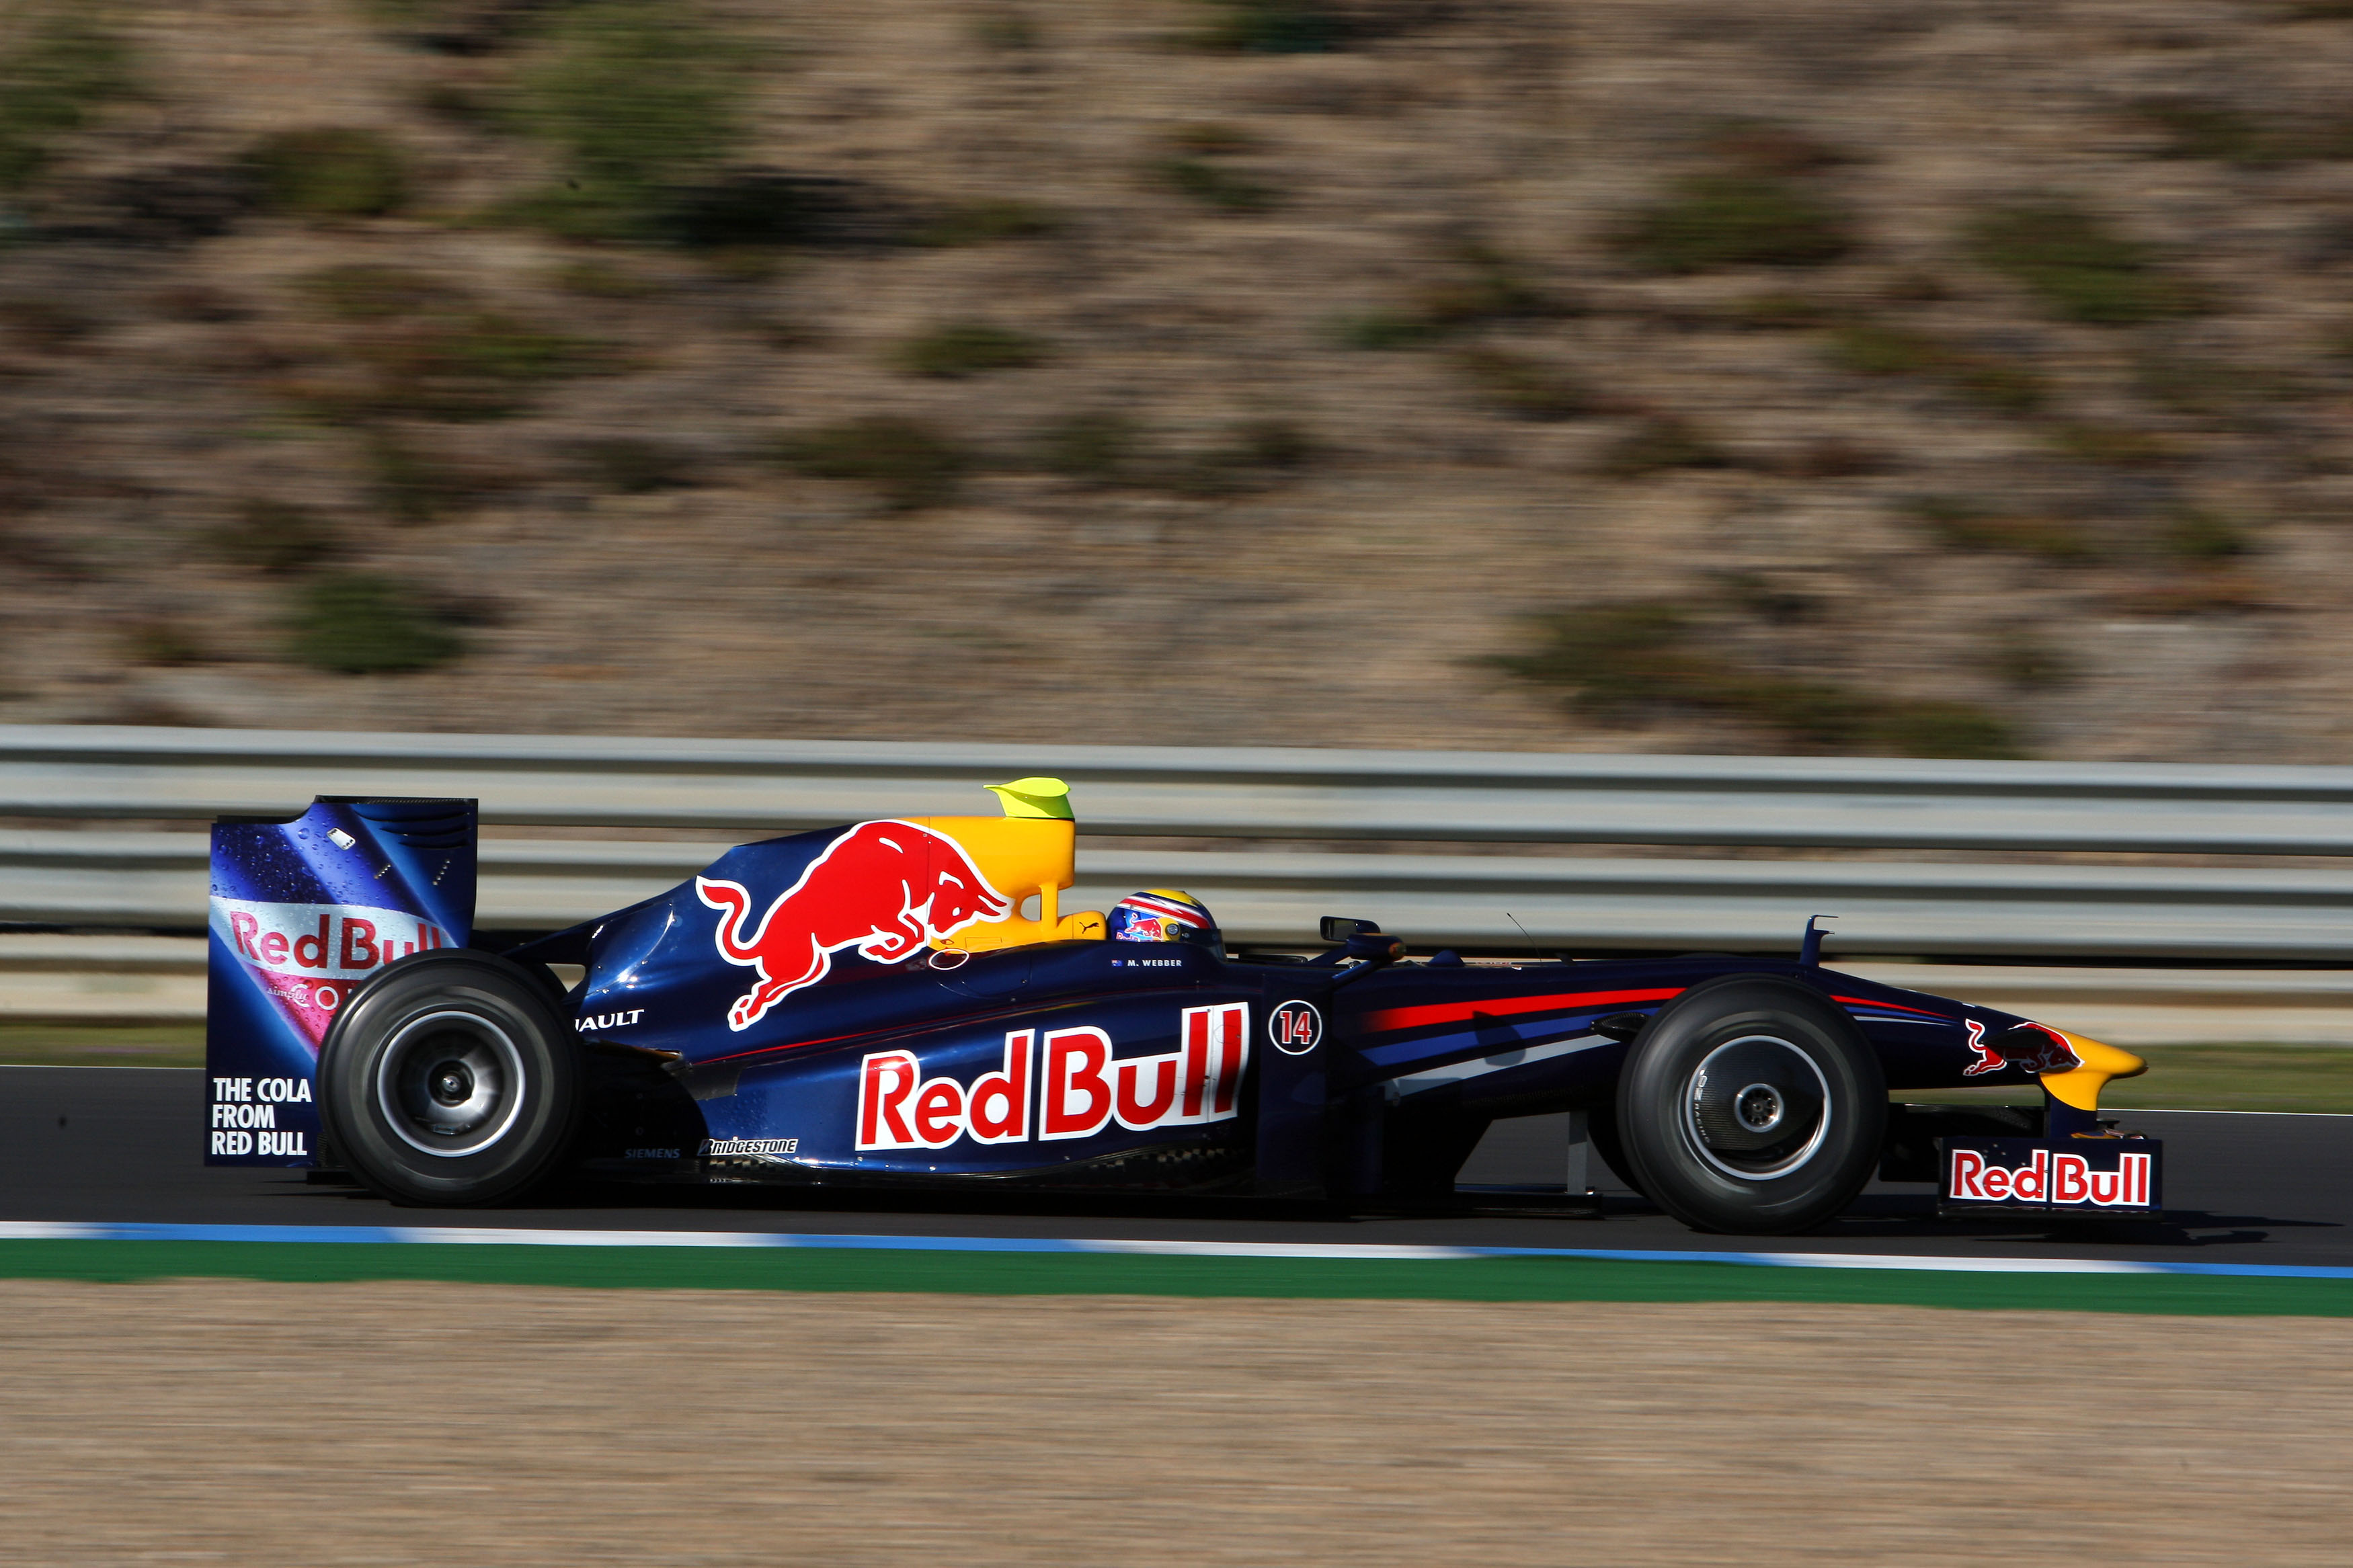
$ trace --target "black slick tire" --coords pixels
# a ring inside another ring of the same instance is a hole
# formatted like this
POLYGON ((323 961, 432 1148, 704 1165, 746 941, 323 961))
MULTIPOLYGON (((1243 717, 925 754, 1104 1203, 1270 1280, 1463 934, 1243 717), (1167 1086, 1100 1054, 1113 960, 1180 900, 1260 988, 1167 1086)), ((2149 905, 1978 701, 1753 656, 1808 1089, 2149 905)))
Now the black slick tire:
POLYGON ((1637 1038, 1619 1081, 1615 1127, 1635 1185, 1662 1209, 1695 1229, 1724 1233, 1792 1234, 1812 1229, 1847 1206, 1876 1169, 1886 1118, 1886 1087, 1877 1055, 1852 1020, 1833 1004, 1801 984, 1772 976, 1727 976, 1690 989, 1660 1011, 1637 1038))
POLYGON ((570 1150, 581 1116, 586 1075, 574 1033, 543 978, 497 954, 444 948, 405 958, 366 981, 345 1003, 323 1040, 316 1076, 326 1142, 362 1184, 399 1204, 473 1206, 516 1199, 556 1173, 570 1150))

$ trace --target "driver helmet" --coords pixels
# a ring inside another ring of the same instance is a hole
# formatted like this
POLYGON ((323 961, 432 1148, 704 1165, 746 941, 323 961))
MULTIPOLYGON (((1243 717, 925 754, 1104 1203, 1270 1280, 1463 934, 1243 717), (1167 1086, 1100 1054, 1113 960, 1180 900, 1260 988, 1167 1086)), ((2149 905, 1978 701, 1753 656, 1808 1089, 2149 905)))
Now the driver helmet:
POLYGON ((1181 942, 1217 950, 1221 942, 1213 917, 1204 903, 1180 890, 1162 889, 1141 891, 1120 900, 1108 913, 1105 931, 1110 940, 1138 942, 1181 942))

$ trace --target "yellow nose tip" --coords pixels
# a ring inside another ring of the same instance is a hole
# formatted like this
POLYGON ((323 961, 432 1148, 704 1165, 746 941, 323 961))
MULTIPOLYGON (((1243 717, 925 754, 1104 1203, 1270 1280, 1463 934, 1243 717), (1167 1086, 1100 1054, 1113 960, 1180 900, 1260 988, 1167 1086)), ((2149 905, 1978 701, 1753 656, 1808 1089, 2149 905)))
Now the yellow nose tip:
POLYGON ((2122 1049, 2066 1031, 2053 1031, 2061 1035, 2080 1065, 2065 1072, 2042 1075, 2040 1081, 2050 1093, 2063 1103, 2084 1111, 2096 1111, 2102 1089, 2110 1079, 2134 1077, 2147 1071, 2147 1061, 2122 1049))

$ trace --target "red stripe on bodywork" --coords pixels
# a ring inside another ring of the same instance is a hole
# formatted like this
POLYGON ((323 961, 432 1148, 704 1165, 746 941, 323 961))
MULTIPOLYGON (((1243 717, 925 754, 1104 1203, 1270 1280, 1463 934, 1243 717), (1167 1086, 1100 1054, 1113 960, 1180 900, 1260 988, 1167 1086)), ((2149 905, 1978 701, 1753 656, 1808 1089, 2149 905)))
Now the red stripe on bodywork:
POLYGON ((1620 1004, 1665 1000, 1680 994, 1680 987, 1541 995, 1469 1003, 1436 1004, 1381 1010, 1365 1016, 1366 1026, 1376 1031, 1388 1031, 1546 1011, 1566 1011, 1585 1006, 1607 1006, 1620 1004))
POLYGON ((1948 1016, 1928 1010, 1873 999, 1842 995, 1834 995, 1833 999, 1839 1003, 1859 1006, 1909 1012, 1947 1022, 1953 1021, 1948 1016))

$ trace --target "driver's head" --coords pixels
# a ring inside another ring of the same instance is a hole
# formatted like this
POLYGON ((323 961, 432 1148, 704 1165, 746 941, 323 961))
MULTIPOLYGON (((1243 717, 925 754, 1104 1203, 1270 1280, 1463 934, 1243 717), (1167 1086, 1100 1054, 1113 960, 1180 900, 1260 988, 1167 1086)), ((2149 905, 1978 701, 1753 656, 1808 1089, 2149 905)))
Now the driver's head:
POLYGON ((1138 942, 1182 942, 1215 950, 1220 947, 1220 937, 1210 911, 1199 900, 1182 891, 1164 889, 1141 891, 1119 901, 1107 915, 1106 934, 1110 940, 1138 942))

